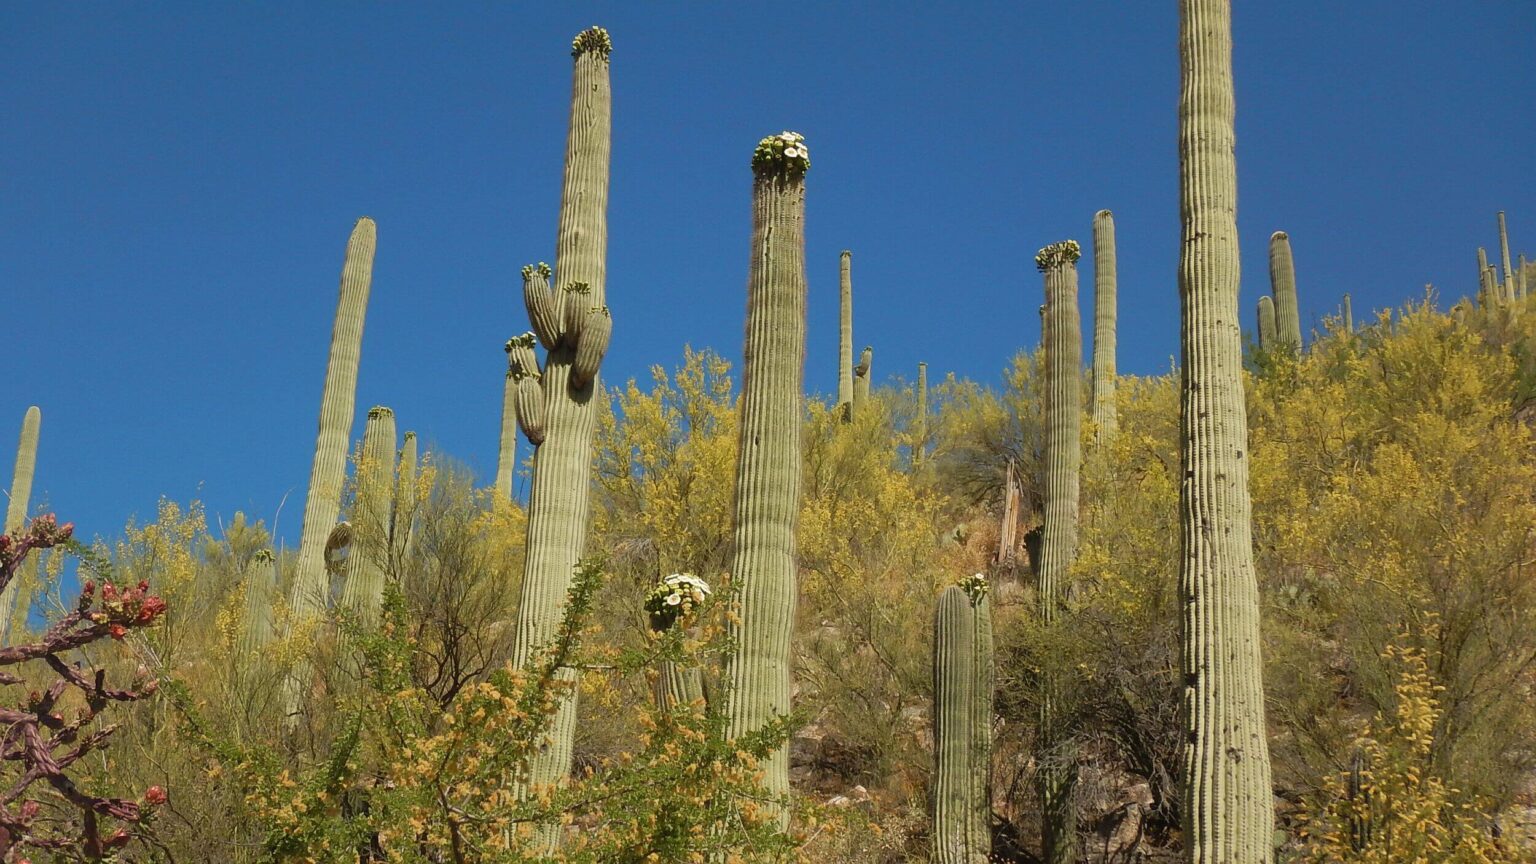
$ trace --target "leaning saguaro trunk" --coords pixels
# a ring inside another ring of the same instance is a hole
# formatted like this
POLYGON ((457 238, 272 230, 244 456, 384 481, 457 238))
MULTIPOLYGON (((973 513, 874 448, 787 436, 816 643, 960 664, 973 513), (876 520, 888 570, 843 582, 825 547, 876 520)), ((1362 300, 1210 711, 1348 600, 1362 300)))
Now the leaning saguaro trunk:
POLYGON ((1277 231, 1271 237, 1269 251, 1269 267, 1276 314, 1277 339, 1292 351, 1299 351, 1303 345, 1301 331, 1299 307, 1292 251, 1287 232, 1277 231))
POLYGON ((851 265, 851 251, 844 250, 840 257, 839 373, 838 394, 838 405, 843 411, 845 420, 849 415, 854 396, 851 265))
POLYGON ((1095 306, 1092 382, 1092 414, 1099 440, 1109 440, 1117 430, 1117 415, 1115 398, 1116 360, 1117 271, 1114 220, 1110 210, 1096 212, 1093 223, 1094 252, 1095 306))
MULTIPOLYGON (((803 136, 787 132, 761 140, 753 154, 753 226, 747 294, 747 322, 734 506, 732 576, 739 593, 739 613, 730 626, 735 650, 727 659, 726 713, 733 738, 750 733, 789 713, 790 669, 789 646, 796 605, 796 527, 801 485, 801 414, 807 284, 804 260, 805 177, 810 163, 803 136)), ((764 785, 770 794, 781 797, 789 792, 787 747, 778 747, 765 762, 764 785)), ((787 825, 787 810, 778 810, 779 820, 787 825)))
MULTIPOLYGON (((1079 244, 1070 240, 1044 247, 1036 256, 1036 265, 1044 275, 1046 306, 1044 339, 1047 388, 1045 403, 1046 429, 1042 551, 1038 591, 1040 615, 1047 624, 1052 623, 1064 598, 1064 586, 1077 552, 1081 452, 1080 321, 1075 261, 1080 257, 1079 244)), ((1041 775, 1043 859, 1050 864, 1067 864, 1076 860, 1076 818, 1071 796, 1076 777, 1075 754, 1067 742, 1070 736, 1059 713, 1060 680, 1045 680, 1041 724, 1041 775)))
POLYGON ((1252 560, 1247 433, 1237 309, 1240 273, 1236 221, 1236 179, 1230 0, 1180 0, 1181 97, 1179 102, 1181 247, 1178 279, 1182 310, 1181 461, 1182 570, 1181 574, 1183 703, 1186 737, 1184 761, 1186 783, 1182 811, 1186 860, 1199 864, 1269 864, 1272 860, 1273 805, 1264 712, 1257 584, 1252 560))
MULTIPOLYGON (((328 577, 325 565, 325 544, 337 520, 355 406, 356 380, 376 242, 376 226, 371 218, 359 218, 349 239, 341 277, 339 298, 322 398, 318 433, 305 509, 296 569, 290 593, 289 635, 312 628, 328 605, 328 577)), ((302 661, 284 682, 284 711, 288 723, 297 715, 312 670, 302 661)))
MULTIPOLYGON (((34 477, 41 416, 39 406, 30 406, 25 413, 20 435, 4 525, 4 534, 10 534, 25 525, 30 505, 30 495, 34 477)), ((20 587, 19 571, 18 578, 14 578, 0 593, 0 615, 4 616, 3 627, 0 627, 0 643, 8 644, 14 620, 25 617, 25 610, 16 613, 20 587)))
MULTIPOLYGON (((556 250, 556 290, 551 294, 545 282, 548 268, 524 268, 524 294, 536 338, 550 349, 543 370, 519 370, 518 418, 535 447, 528 514, 524 575, 514 642, 514 662, 523 667, 557 634, 576 565, 583 553, 588 518, 592 441, 596 419, 597 367, 602 355, 583 341, 601 337, 606 349, 607 328, 586 326, 591 315, 608 315, 604 302, 611 125, 610 38, 605 30, 595 27, 582 32, 573 40, 574 77, 556 250)), ((562 782, 569 776, 575 719, 574 686, 563 695, 550 732, 551 744, 534 756, 528 776, 534 787, 562 782)), ((559 837, 558 825, 540 826, 540 844, 552 850, 559 837)), ((562 670, 562 682, 574 685, 574 670, 562 670)))

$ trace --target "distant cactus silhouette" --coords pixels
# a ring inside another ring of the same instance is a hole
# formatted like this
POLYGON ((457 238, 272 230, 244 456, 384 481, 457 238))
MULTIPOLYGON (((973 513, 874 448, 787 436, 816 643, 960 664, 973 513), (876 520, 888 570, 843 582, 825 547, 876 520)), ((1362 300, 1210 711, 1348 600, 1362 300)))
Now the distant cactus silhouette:
POLYGON ((1277 344, 1284 344, 1290 351, 1300 351, 1303 346, 1294 262, 1288 234, 1283 231, 1277 231, 1271 236, 1269 254, 1270 275, 1275 307, 1277 344))
POLYGON ((851 251, 845 250, 840 254, 839 361, 838 404, 843 411, 845 419, 849 416, 854 397, 852 293, 851 278, 851 251))

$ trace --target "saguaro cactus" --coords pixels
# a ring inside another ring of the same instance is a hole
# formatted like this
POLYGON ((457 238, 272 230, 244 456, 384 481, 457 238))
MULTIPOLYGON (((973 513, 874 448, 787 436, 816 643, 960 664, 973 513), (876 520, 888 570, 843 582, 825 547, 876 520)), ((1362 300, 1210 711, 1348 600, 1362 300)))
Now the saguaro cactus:
POLYGON ((1515 282, 1512 267, 1505 215, 1504 211, 1498 211, 1497 219, 1501 251, 1501 259, 1503 276, 1502 293, 1505 300, 1513 300, 1516 296, 1515 282))
POLYGON ((1259 297, 1257 305, 1257 323, 1258 343, 1261 350, 1271 351, 1277 348, 1276 331, 1277 326, 1275 308, 1273 300, 1269 295, 1259 297))
POLYGON ((1240 277, 1236 209, 1236 177, 1230 0, 1180 0, 1181 95, 1179 104, 1181 249, 1178 279, 1182 310, 1181 455, 1182 571, 1181 575, 1183 707, 1186 729, 1183 821, 1186 860, 1200 864, 1271 864, 1273 811, 1260 653, 1259 600, 1253 562, 1246 419, 1237 310, 1240 277))
POLYGON ((940 596, 935 611, 933 662, 934 689, 933 722, 935 765, 931 802, 933 829, 931 835, 931 859, 938 864, 985 864, 991 857, 990 761, 993 694, 992 628, 986 578, 979 574, 947 588, 940 596))
POLYGON ((255 674, 262 666, 263 652, 274 636, 272 621, 273 606, 279 586, 278 561, 272 550, 263 549, 258 551, 248 566, 244 589, 244 604, 239 645, 239 660, 241 671, 247 676, 255 674))
POLYGON ((853 347, 852 329, 853 324, 851 274, 851 251, 845 249, 840 256, 839 378, 838 391, 838 404, 844 412, 845 420, 849 415, 854 398, 853 347))
POLYGON ((1351 296, 1348 292, 1342 295, 1341 310, 1342 322, 1345 333, 1353 333, 1354 331, 1351 296))
POLYGON ((516 462, 516 441, 517 431, 516 412, 517 378, 514 373, 512 354, 515 340, 508 340, 504 346, 508 359, 508 366, 504 375, 504 394, 495 490, 498 500, 511 500, 516 462))
POLYGON ((873 354, 872 347, 866 346, 862 351, 860 363, 854 368, 854 381, 853 406, 855 414, 868 401, 870 390, 870 382, 872 375, 872 360, 873 354))
MULTIPOLYGON (((762 139, 753 153, 753 226, 747 296, 747 320, 734 504, 734 543, 731 572, 739 593, 739 615, 729 626, 736 648, 727 659, 726 713, 732 737, 752 732, 789 712, 790 667, 789 646, 796 605, 796 528, 801 486, 801 444, 800 425, 807 288, 804 253, 805 178, 810 162, 804 138, 791 131, 762 139)), ((781 746, 766 759, 763 783, 769 793, 781 797, 789 792, 787 748, 781 746)), ((780 822, 787 823, 787 811, 780 811, 780 822)))
MULTIPOLYGON (((558 304, 544 285, 549 268, 524 268, 524 296, 536 337, 550 349, 541 375, 519 377, 518 418, 535 446, 525 549, 525 570, 514 641, 514 662, 523 667, 553 638, 563 614, 574 570, 584 551, 596 411, 598 359, 589 361, 590 375, 581 381, 574 368, 588 319, 570 304, 584 304, 587 312, 605 307, 607 212, 611 139, 610 38, 605 30, 593 26, 573 39, 573 89, 558 228, 555 271, 564 310, 558 326, 552 310, 558 304)), ((551 728, 551 745, 536 755, 530 766, 530 782, 536 786, 563 781, 569 774, 575 718, 574 687, 564 696, 551 728)), ((552 850, 559 837, 558 826, 547 825, 540 828, 542 845, 552 850)), ((562 670, 562 681, 574 683, 574 671, 562 670)))
POLYGON ((418 446, 417 435, 412 431, 406 431, 397 462, 397 481, 391 520, 390 535, 392 548, 397 550, 402 567, 409 567, 415 540, 415 516, 421 497, 416 487, 417 479, 418 446))
POLYGON ((391 548, 392 505, 395 491, 396 425, 393 413, 388 407, 374 406, 368 413, 357 471, 357 490, 352 521, 356 535, 341 598, 341 606, 355 617, 361 626, 370 626, 376 623, 382 606, 386 569, 391 548))
POLYGON ((1484 267, 1481 274, 1479 297, 1482 304, 1485 308, 1492 308, 1499 305, 1500 293, 1497 281, 1496 269, 1490 265, 1484 267))
MULTIPOLYGON (((1043 539, 1038 591, 1040 616, 1046 623, 1052 622, 1064 597, 1064 586, 1077 552, 1081 451, 1081 341, 1076 262, 1080 256, 1079 244, 1070 240, 1043 247, 1034 260, 1044 276, 1046 305, 1044 337, 1047 386, 1044 414, 1046 424, 1043 539)), ((1041 742, 1048 754, 1041 772, 1043 859, 1054 864, 1076 861, 1076 824, 1072 798, 1076 769, 1056 702, 1061 682, 1047 680, 1042 705, 1041 742)))
POLYGON ((1278 231, 1271 235, 1269 251, 1269 263, 1272 291, 1276 311, 1277 339, 1292 351, 1299 351, 1303 346, 1293 256, 1287 232, 1278 231))
POLYGON ((1519 263, 1517 273, 1517 298, 1523 300, 1526 298, 1527 290, 1527 263, 1525 255, 1521 254, 1518 259, 1519 263))
MULTIPOLYGON (((651 591, 644 602, 652 632, 663 634, 675 628, 685 629, 692 626, 698 610, 708 599, 711 589, 703 579, 688 573, 676 573, 663 578, 651 591)), ((698 666, 664 658, 659 664, 658 675, 653 690, 655 700, 661 711, 671 711, 700 702, 704 699, 701 674, 698 666)))
MULTIPOLYGON (((25 413, 20 435, 3 531, 8 534, 21 528, 25 524, 29 509, 31 488, 33 484, 41 418, 39 406, 30 406, 25 413)), ((17 608, 21 585, 20 572, 0 593, 0 615, 4 616, 3 627, 0 631, 0 641, 8 644, 14 620, 25 615, 24 609, 19 616, 17 608)))
MULTIPOLYGON (((317 439, 306 503, 296 570, 290 593, 290 630, 311 628, 326 607, 329 594, 324 545, 337 520, 354 412, 357 373, 376 242, 376 226, 371 218, 358 219, 348 241, 322 399, 317 439)), ((307 664, 299 663, 283 686, 285 717, 295 718, 311 671, 307 664)))
POLYGON ((927 403, 927 362, 919 362, 918 366, 917 387, 917 399, 916 432, 912 447, 912 463, 915 468, 922 464, 925 454, 928 436, 927 421, 928 410, 927 403))
POLYGON ((1093 352, 1093 368, 1092 415, 1100 440, 1106 440, 1113 436, 1117 428, 1117 415, 1115 399, 1116 357, 1117 273, 1114 220, 1111 211, 1106 209, 1097 212, 1093 220, 1095 296, 1095 318, 1093 352))

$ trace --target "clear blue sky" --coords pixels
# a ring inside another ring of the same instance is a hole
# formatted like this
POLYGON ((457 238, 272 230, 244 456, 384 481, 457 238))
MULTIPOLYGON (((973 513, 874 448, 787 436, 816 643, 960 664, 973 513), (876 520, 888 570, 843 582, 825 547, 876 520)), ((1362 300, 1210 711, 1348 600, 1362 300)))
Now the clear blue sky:
MULTIPOLYGON (((44 408, 35 496, 90 533, 116 534, 129 514, 152 517, 158 497, 200 498, 226 520, 237 508, 269 521, 287 494, 278 531, 296 543, 345 238, 356 216, 376 217, 380 234, 356 406, 392 405, 403 426, 493 477, 506 337, 526 329, 516 274, 522 264, 552 257, 570 82, 569 39, 594 22, 612 31, 615 105, 608 294, 617 324, 604 376, 611 384, 679 360, 685 342, 740 360, 749 231, 750 151, 760 136, 789 128, 806 133, 813 157, 807 212, 811 292, 807 389, 835 391, 837 252, 854 249, 856 343, 875 345, 877 377, 914 375, 916 363, 993 383, 1013 353, 1037 342, 1041 285, 1030 258, 1040 245, 1070 237, 1088 243, 1092 213, 1110 207, 1119 225, 1121 370, 1164 372, 1177 348, 1176 3, 1097 0, 1064 4, 440 4, 8 4, 0 13, 0 68, 6 116, 0 131, 0 293, 7 307, 6 384, 0 391, 0 470, 8 483, 16 431, 28 403, 44 408)), ((1515 247, 1536 254, 1534 4, 1528 0, 1315 0, 1278 4, 1238 0, 1235 27, 1244 322, 1267 285, 1266 237, 1279 228, 1293 237, 1304 322, 1313 322, 1352 291, 1356 313, 1417 296, 1428 281, 1455 295, 1474 286, 1476 245, 1496 254, 1495 211, 1507 209, 1515 247)), ((1091 309, 1091 264, 1085 261, 1083 306, 1091 309)))

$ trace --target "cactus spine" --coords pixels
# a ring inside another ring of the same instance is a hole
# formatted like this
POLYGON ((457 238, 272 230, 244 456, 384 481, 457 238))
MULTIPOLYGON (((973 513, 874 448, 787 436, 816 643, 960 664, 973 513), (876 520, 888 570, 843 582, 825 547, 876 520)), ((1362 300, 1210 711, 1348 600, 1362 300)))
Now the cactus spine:
MULTIPOLYGON (((524 291, 536 337, 551 347, 541 376, 519 379, 518 412, 525 429, 524 402, 540 413, 540 435, 528 434, 535 446, 525 549, 525 569, 514 640, 514 663, 524 667, 553 637, 562 618, 574 570, 583 553, 588 516, 596 395, 600 389, 594 367, 590 379, 578 384, 572 368, 581 341, 569 332, 550 332, 552 315, 546 313, 555 299, 539 283, 548 273, 548 268, 526 268, 524 291)), ((605 30, 593 26, 573 40, 573 89, 557 235, 556 272, 565 294, 588 309, 605 306, 607 211, 611 138, 610 39, 605 30)), ((574 688, 564 695, 551 727, 551 744, 535 756, 528 772, 533 786, 558 783, 569 775, 575 718, 574 688)), ((557 825, 540 826, 540 844, 552 851, 560 836, 557 825)), ((561 680, 574 684, 574 670, 562 670, 561 680)), ((566 327, 583 320, 581 316, 566 315, 566 327)))
POLYGON ((513 481, 516 464, 517 412, 516 405, 518 378, 515 373, 515 362, 513 358, 514 340, 508 340, 504 346, 508 359, 508 367, 504 375, 504 395, 495 490, 498 500, 511 500, 513 491, 513 481))
POLYGON ((851 250, 844 250, 840 255, 839 377, 838 390, 838 404, 844 412, 845 420, 849 415, 854 398, 852 290, 851 283, 851 250))
POLYGON ((1293 257, 1288 235, 1283 231, 1278 231, 1271 235, 1269 251, 1269 263, 1271 283, 1276 313, 1276 338, 1294 353, 1303 346, 1293 257))
POLYGON ((917 396, 916 435, 913 443, 912 462, 914 467, 920 466, 924 459, 928 437, 927 418, 928 414, 927 397, 927 362, 919 362, 918 366, 917 389, 917 396))
POLYGON ((374 406, 368 413, 357 470, 357 488, 352 521, 357 530, 341 599, 341 606, 356 618, 361 626, 368 627, 376 624, 381 609, 386 569, 392 544, 390 536, 392 506, 395 490, 396 425, 393 413, 388 407, 374 406))
POLYGON ((935 765, 931 806, 933 817, 931 856, 935 864, 973 864, 977 850, 972 842, 976 768, 973 764, 976 684, 974 619, 967 594, 958 586, 951 585, 941 594, 936 608, 933 662, 934 686, 933 714, 935 765))
MULTIPOLYGON (((1079 244, 1070 240, 1044 247, 1036 256, 1036 265, 1044 275, 1046 306, 1044 335, 1046 369, 1044 515, 1042 551, 1038 591, 1041 618, 1048 624, 1054 620, 1065 593, 1064 586, 1077 552, 1081 451, 1081 341, 1076 262, 1080 255, 1079 244)), ((1045 681, 1042 703, 1041 739, 1046 752, 1041 773, 1043 859, 1051 864, 1065 864, 1076 861, 1076 829, 1072 795, 1076 772, 1067 732, 1058 713, 1060 681, 1045 681)))
POLYGON ((1512 267, 1505 215, 1504 211, 1498 211, 1497 219, 1501 251, 1501 259, 1503 276, 1502 291, 1503 298, 1507 301, 1515 299, 1516 295, 1515 282, 1512 267))
POLYGON ((1112 212, 1106 209, 1095 214, 1093 225, 1095 264, 1095 320, 1093 350, 1092 403, 1093 420, 1101 440, 1106 440, 1114 435, 1118 425, 1115 398, 1116 359, 1117 273, 1114 220, 1112 212))
POLYGON ((1271 864, 1274 817, 1264 711, 1257 583, 1251 555, 1252 533, 1246 450, 1247 432, 1237 308, 1240 278, 1236 209, 1236 177, 1230 0, 1180 0, 1181 93, 1179 107, 1181 248, 1178 279, 1182 310, 1181 457, 1182 572, 1181 576, 1183 705, 1185 728, 1183 824, 1187 861, 1203 864, 1271 864))
MULTIPOLYGON (((326 607, 329 594, 324 545, 337 520, 354 412, 357 373, 376 242, 376 226, 371 218, 358 219, 348 241, 322 399, 317 439, 306 503, 295 575, 290 592, 290 630, 312 627, 326 607)), ((284 682, 283 701, 286 722, 292 722, 298 713, 311 669, 302 660, 284 682)))
MULTIPOLYGON (((790 640, 796 605, 796 528, 801 486, 801 441, 800 428, 807 286, 804 255, 805 176, 810 162, 802 136, 787 132, 761 140, 753 154, 753 225, 748 283, 747 320, 734 504, 734 530, 731 574, 739 592, 739 615, 729 626, 736 648, 727 659, 726 715, 733 738, 750 733, 790 712, 790 640)), ((763 783, 770 794, 781 797, 789 792, 787 747, 781 746, 766 759, 763 783)), ((777 811, 781 824, 787 824, 788 811, 777 811)))
MULTIPOLYGON (((20 435, 3 531, 8 534, 25 526, 29 510, 31 489, 35 474, 36 455, 40 431, 41 414, 39 406, 30 406, 25 413, 20 435)), ((0 643, 9 644, 9 638, 15 619, 25 619, 25 609, 18 610, 18 599, 20 595, 21 572, 19 570, 10 583, 0 590, 0 614, 4 615, 3 629, 0 629, 0 643)), ((29 572, 35 569, 35 556, 31 566, 23 566, 29 572)))
POLYGON ((1276 338, 1276 318, 1274 302, 1270 296, 1266 295, 1258 299, 1257 316, 1258 343, 1261 350, 1270 351, 1275 350, 1277 345, 1276 338))
POLYGON ((872 360, 873 354, 872 347, 866 346, 862 351, 860 363, 854 368, 853 410, 855 414, 868 400, 870 391, 870 382, 872 374, 872 360))

